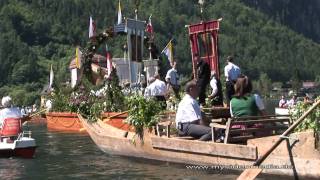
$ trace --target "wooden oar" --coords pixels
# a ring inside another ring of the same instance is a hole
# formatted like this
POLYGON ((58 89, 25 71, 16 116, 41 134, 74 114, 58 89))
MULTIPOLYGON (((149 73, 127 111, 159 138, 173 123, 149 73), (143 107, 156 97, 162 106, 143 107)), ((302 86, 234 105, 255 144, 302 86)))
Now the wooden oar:
POLYGON ((123 111, 125 112, 118 113, 112 116, 107 117, 104 121, 103 119, 103 122, 109 121, 110 119, 121 115, 129 112, 127 111, 123 111))
POLYGON ((47 110, 48 109, 42 109, 38 111, 29 115, 22 118, 23 119, 25 120, 23 123, 24 126, 32 117, 37 115, 47 110))
MULTIPOLYGON (((306 112, 296 121, 281 135, 278 138, 278 139, 273 146, 269 149, 258 159, 257 159, 253 165, 254 166, 258 166, 271 154, 273 150, 277 148, 279 144, 283 141, 284 138, 282 137, 287 136, 307 117, 320 103, 320 100, 318 100, 318 101, 314 103, 312 107, 311 106, 307 112, 306 112)), ((256 169, 247 169, 243 171, 237 179, 238 180, 250 180, 254 179, 261 173, 262 169, 258 168, 256 169)))
POLYGON ((39 114, 46 111, 48 109, 42 109, 38 111, 29 115, 28 117, 30 118, 39 114))

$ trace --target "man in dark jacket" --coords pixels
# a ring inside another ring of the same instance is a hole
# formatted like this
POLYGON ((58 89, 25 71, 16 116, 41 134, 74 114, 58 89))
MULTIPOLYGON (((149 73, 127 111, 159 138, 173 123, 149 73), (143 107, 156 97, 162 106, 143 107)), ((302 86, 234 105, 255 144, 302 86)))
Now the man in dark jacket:
POLYGON ((197 56, 195 56, 195 60, 197 63, 197 84, 199 91, 199 104, 203 106, 205 105, 206 92, 206 88, 210 81, 210 78, 211 72, 209 64, 202 59, 197 56))

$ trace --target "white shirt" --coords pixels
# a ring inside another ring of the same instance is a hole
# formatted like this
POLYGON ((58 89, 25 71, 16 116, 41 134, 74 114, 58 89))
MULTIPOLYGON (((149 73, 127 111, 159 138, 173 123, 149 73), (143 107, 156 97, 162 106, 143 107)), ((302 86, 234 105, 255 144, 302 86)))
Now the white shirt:
POLYGON ((279 107, 282 108, 286 105, 286 100, 285 99, 281 99, 279 102, 279 107))
POLYGON ((176 126, 178 129, 178 123, 185 123, 190 122, 201 119, 201 112, 200 107, 197 101, 188 94, 186 94, 183 98, 179 104, 178 109, 176 115, 176 126))
POLYGON ((296 105, 296 100, 292 99, 290 99, 287 103, 286 105, 289 107, 294 107, 292 106, 296 105))
POLYGON ((170 80, 170 84, 175 85, 179 85, 179 76, 176 69, 172 68, 173 69, 170 69, 167 73, 165 78, 168 83, 170 80))
MULTIPOLYGON (((261 111, 265 109, 264 103, 263 102, 261 98, 258 94, 254 94, 255 103, 259 110, 261 111)), ((233 118, 232 106, 230 101, 230 113, 233 118)))
POLYGON ((15 107, 10 107, 12 108, 5 108, 1 110, 0 111, 0 127, 2 127, 3 121, 7 118, 21 118, 23 117, 20 110, 19 109, 15 107))
POLYGON ((227 63, 229 64, 225 66, 224 71, 226 79, 226 81, 233 81, 237 80, 237 79, 241 73, 240 68, 236 65, 230 62, 227 63))
POLYGON ((217 81, 215 77, 213 77, 210 82, 210 87, 211 85, 212 91, 211 96, 215 96, 217 93, 218 92, 217 81))
POLYGON ((49 98, 49 100, 47 100, 45 106, 47 110, 48 113, 52 108, 52 102, 49 98))
POLYGON ((149 90, 150 94, 148 95, 153 96, 163 96, 165 95, 167 90, 165 82, 162 81, 158 79, 157 78, 154 82, 149 85, 149 90))

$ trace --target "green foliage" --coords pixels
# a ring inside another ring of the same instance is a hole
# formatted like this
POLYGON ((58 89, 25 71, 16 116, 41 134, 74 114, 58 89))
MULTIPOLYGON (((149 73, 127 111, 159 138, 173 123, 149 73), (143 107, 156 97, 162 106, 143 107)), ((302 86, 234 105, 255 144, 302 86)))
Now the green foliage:
POLYGON ((70 96, 72 92, 72 89, 69 87, 62 87, 58 88, 55 88, 54 94, 53 92, 51 96, 52 97, 48 97, 52 100, 52 107, 51 111, 56 112, 72 112, 73 110, 73 108, 71 104, 70 103, 70 96))
POLYGON ((123 94, 119 85, 119 81, 115 71, 112 72, 111 78, 106 80, 104 86, 95 87, 91 84, 87 78, 83 78, 80 85, 78 87, 75 92, 72 93, 70 103, 71 103, 72 111, 82 114, 87 120, 91 122, 95 122, 100 116, 102 112, 119 112, 127 110, 127 105, 123 94))
MULTIPOLYGON (((320 107, 317 107, 314 111, 309 114, 305 119, 295 130, 297 132, 299 132, 307 130, 314 130, 314 132, 319 133, 320 133, 320 107)), ((296 120, 302 116, 311 106, 313 104, 301 102, 298 102, 296 106, 292 109, 290 110, 290 114, 292 118, 292 119, 296 120)), ((320 98, 319 96, 315 101, 319 100, 320 98)))
POLYGON ((159 118, 157 115, 161 112, 161 107, 159 103, 153 99, 147 99, 142 96, 137 95, 133 95, 133 96, 128 97, 128 117, 127 119, 129 124, 133 125, 135 128, 136 133, 143 139, 143 132, 144 128, 150 128, 156 124, 158 122, 159 118))

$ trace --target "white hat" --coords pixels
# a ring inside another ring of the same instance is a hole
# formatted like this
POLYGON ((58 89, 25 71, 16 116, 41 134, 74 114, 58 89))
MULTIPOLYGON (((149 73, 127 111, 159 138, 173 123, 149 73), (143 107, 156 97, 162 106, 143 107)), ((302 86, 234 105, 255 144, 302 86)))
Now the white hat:
POLYGON ((10 96, 6 96, 2 98, 2 106, 6 108, 11 106, 12 104, 12 100, 10 96))

